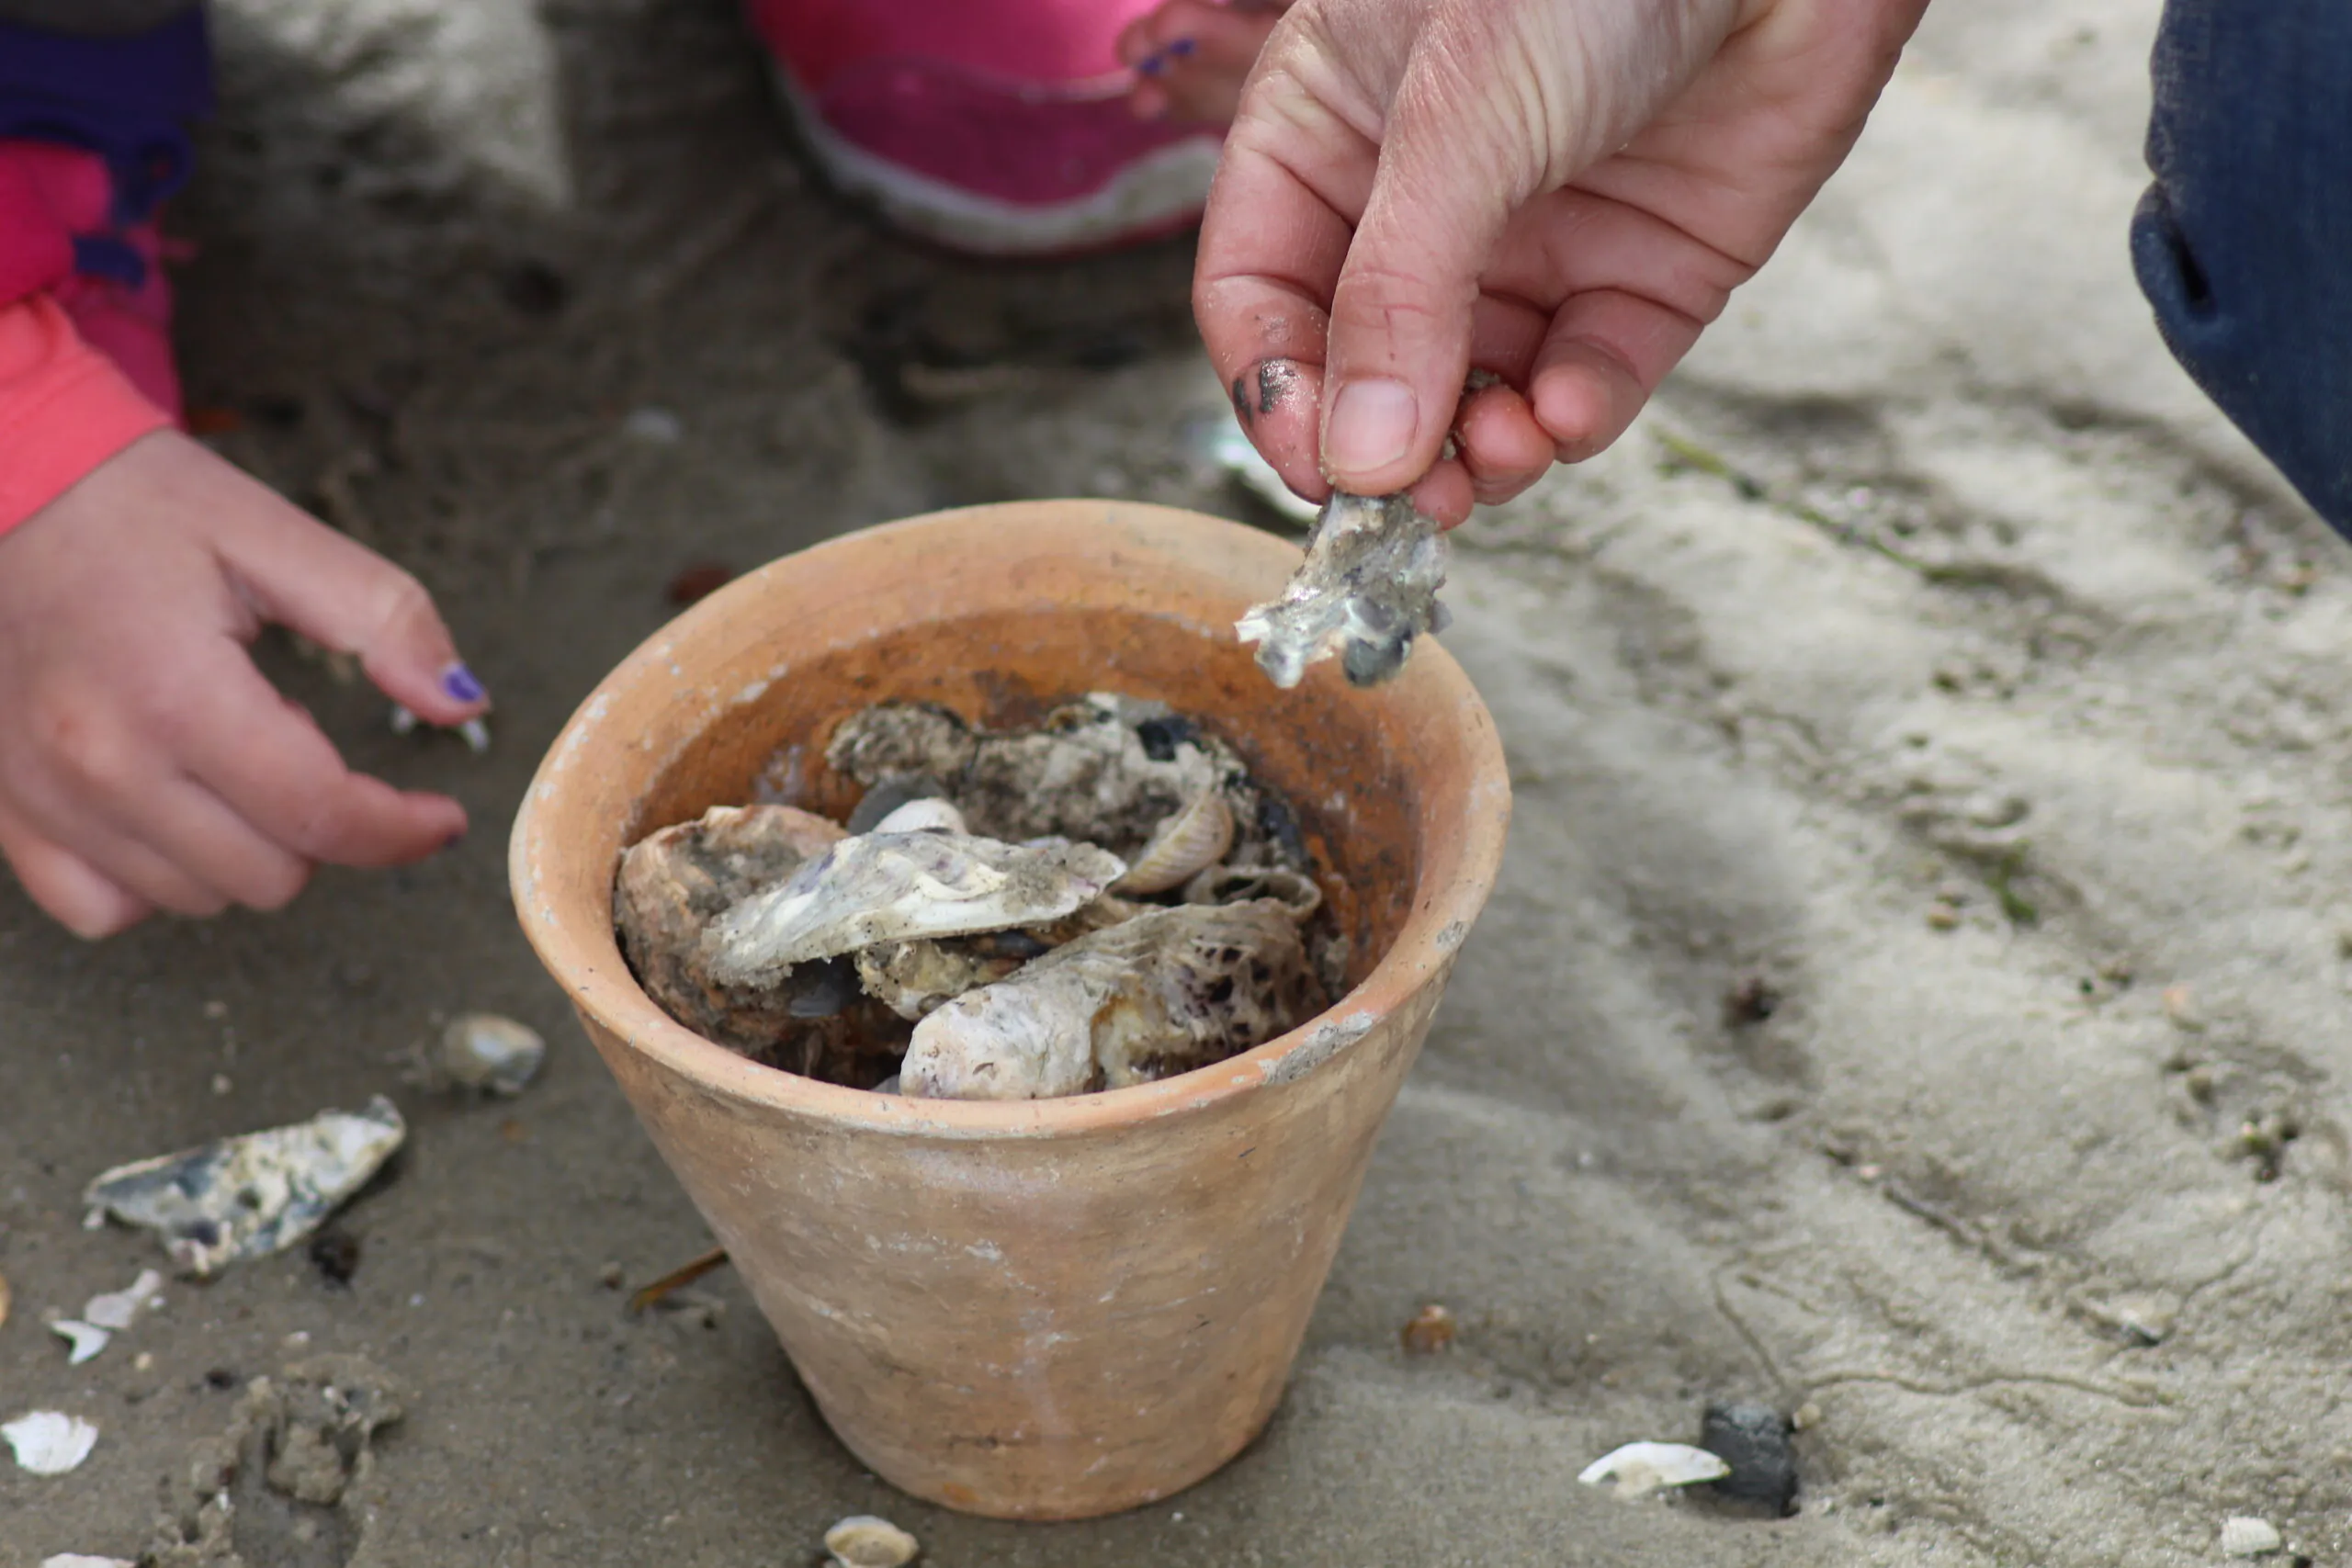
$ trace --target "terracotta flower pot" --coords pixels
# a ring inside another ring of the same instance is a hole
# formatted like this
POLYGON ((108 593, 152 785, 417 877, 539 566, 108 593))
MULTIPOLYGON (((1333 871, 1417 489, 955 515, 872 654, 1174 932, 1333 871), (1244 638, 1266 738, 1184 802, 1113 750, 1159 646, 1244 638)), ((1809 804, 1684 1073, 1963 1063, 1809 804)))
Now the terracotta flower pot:
POLYGON ((850 1450, 898 1487, 956 1508, 1003 1517, 1070 1519, 1160 1498, 1207 1475, 1253 1438, 1274 1409, 1383 1122, 1497 871, 1510 808, 1505 766, 1490 717, 1457 665, 1429 645, 1391 686, 1358 693, 1323 665, 1294 694, 1272 689, 1231 629, 1245 605, 1281 586, 1298 551, 1253 529, 1169 509, 1063 501, 982 507, 872 528, 776 562, 705 599, 642 646, 590 695, 545 758, 513 830, 511 884, 522 923, 662 1155, 732 1257, 824 1416, 850 1450), (641 993, 616 948, 610 908, 617 857, 643 833, 765 792, 840 813, 854 791, 822 762, 830 726, 878 699, 933 699, 991 727, 1032 719, 1060 700, 1098 688, 1157 697, 1205 718, 1295 802, 1356 959, 1349 995, 1306 1026, 1214 1068, 1109 1093, 1031 1103, 951 1102, 872 1094, 764 1068, 686 1032, 641 993))

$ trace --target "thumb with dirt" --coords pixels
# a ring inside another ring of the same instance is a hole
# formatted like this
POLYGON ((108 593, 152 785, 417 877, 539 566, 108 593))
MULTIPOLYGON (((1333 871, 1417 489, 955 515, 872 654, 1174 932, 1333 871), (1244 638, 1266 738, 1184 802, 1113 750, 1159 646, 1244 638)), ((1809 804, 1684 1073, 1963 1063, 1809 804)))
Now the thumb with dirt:
POLYGON ((1302 0, 1276 29, 1243 97, 1204 226, 1193 297, 1204 338, 1256 444, 1298 493, 1317 500, 1333 485, 1365 494, 1411 488, 1424 509, 1449 524, 1526 489, 1555 461, 1589 457, 1613 442, 1738 284, 1753 274, 1852 145, 1926 0, 1302 0))
POLYGON ((407 573, 301 513, 197 444, 165 431, 136 441, 0 540, 0 849, 37 903, 82 936, 108 935, 157 910, 208 916, 233 904, 273 909, 292 899, 319 863, 381 867, 423 858, 463 835, 466 813, 447 796, 400 790, 348 769, 308 713, 269 685, 246 651, 265 624, 282 624, 330 648, 354 653, 382 691, 434 723, 457 724, 487 709, 487 695, 464 666, 424 591, 407 573))

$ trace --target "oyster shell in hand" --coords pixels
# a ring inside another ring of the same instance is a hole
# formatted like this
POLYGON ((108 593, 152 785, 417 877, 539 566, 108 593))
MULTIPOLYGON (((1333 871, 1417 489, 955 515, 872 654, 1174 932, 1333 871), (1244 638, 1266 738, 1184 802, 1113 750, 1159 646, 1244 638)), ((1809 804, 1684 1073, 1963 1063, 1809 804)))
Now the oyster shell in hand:
POLYGON ((1236 626, 1242 641, 1258 643, 1257 662, 1279 688, 1295 687, 1309 664, 1338 655, 1349 682, 1364 687, 1390 680, 1402 669, 1416 637, 1443 629, 1447 615, 1435 596, 1446 577, 1450 549, 1436 522, 1419 512, 1407 493, 1367 498, 1335 491, 1323 508, 1303 564, 1277 600, 1253 606, 1236 626))

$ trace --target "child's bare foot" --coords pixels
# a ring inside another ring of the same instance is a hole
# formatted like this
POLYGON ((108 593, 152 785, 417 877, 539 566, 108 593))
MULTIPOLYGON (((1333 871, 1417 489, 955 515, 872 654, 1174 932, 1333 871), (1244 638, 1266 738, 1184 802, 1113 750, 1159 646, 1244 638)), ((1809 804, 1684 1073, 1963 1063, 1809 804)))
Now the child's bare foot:
POLYGON ((1138 118, 1229 123, 1238 109, 1241 89, 1264 42, 1290 3, 1286 0, 1168 0, 1130 25, 1118 39, 1119 58, 1140 73, 1128 99, 1138 118))

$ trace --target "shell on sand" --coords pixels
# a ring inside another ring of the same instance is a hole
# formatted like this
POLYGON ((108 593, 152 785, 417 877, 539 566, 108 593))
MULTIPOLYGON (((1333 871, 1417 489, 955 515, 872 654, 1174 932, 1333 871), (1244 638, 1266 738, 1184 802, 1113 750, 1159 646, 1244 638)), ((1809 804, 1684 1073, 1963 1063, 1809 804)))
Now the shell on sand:
POLYGON ((837 1522, 825 1534, 824 1544, 842 1568, 901 1568, 916 1556, 920 1549, 916 1537, 888 1520, 873 1516, 851 1516, 837 1522))
POLYGON ((377 1095, 361 1113, 324 1111, 307 1122, 221 1140, 189 1150, 119 1167, 100 1176, 85 1190, 85 1204, 158 1233, 175 1264, 190 1274, 206 1276, 227 1263, 266 1256, 303 1240, 334 1208, 361 1189, 401 1143, 406 1125, 390 1100, 377 1095))
POLYGON ((2238 1516, 2225 1519, 2221 1531, 2220 1547, 2224 1557, 2249 1558, 2266 1555, 2281 1550, 2284 1541, 2278 1530, 2265 1519, 2256 1517, 2238 1516))
POLYGON ((1213 788, 1204 791, 1189 804, 1165 819, 1112 890, 1124 895, 1148 896, 1182 886, 1222 859, 1232 844, 1235 826, 1232 811, 1222 789, 1213 788))
POLYGON ((1584 1484, 1607 1487, 1620 1499, 1632 1500, 1665 1489, 1719 1480, 1730 1473, 1730 1467, 1718 1454, 1686 1444, 1638 1440, 1620 1447, 1587 1467, 1577 1478, 1584 1484))
POLYGON ((1281 903, 1265 900, 1230 906, 1192 905, 1152 910, 1068 943, 1001 981, 956 998, 918 1024, 901 1068, 903 1093, 943 1098, 1008 1100, 1051 1098, 1148 1081, 1214 1063, 1287 1032, 1320 1004, 1294 920, 1281 903))
POLYGON ((724 984, 756 985, 770 981, 794 964, 851 952, 882 942, 954 936, 1038 924, 1063 918, 1093 900, 1126 869, 1117 857, 1089 844, 1049 840, 1018 845, 970 835, 930 831, 871 834, 843 840, 778 887, 749 897, 712 923, 703 940, 709 972, 724 984))
POLYGON ((439 1066, 452 1083, 507 1097, 520 1093, 537 1073, 544 1058, 547 1043, 538 1032, 514 1020, 493 1013, 474 1012, 458 1015, 443 1031, 439 1066))
POLYGON ((17 1466, 32 1474, 47 1476, 63 1474, 78 1467, 94 1449, 98 1434, 96 1427, 85 1420, 56 1411, 34 1411, 0 1426, 0 1437, 12 1448, 17 1466))

